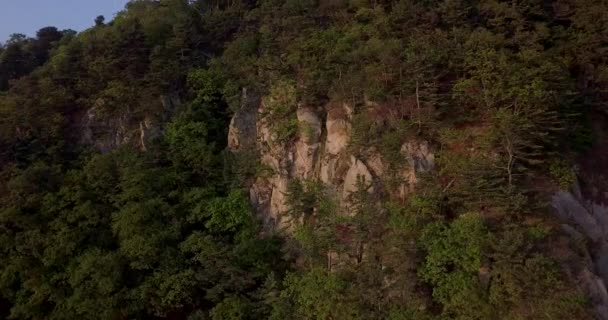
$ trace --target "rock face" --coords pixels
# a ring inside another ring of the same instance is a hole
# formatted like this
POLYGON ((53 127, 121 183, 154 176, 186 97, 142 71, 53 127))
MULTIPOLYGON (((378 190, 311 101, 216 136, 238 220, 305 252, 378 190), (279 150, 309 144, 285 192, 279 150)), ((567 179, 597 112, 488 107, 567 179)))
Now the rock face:
POLYGON ((423 141, 418 143, 410 142, 403 144, 401 148, 401 152, 407 160, 409 165, 407 166, 402 174, 405 182, 401 187, 399 191, 402 199, 409 193, 413 192, 414 187, 418 180, 418 174, 428 172, 434 169, 435 163, 434 153, 431 152, 428 142, 423 141))
POLYGON ((295 159, 293 176, 309 179, 314 178, 315 170, 315 162, 317 158, 320 144, 320 137, 322 132, 320 119, 316 115, 313 110, 306 108, 299 108, 297 111, 297 117, 299 125, 300 138, 298 140, 295 145, 295 159))
POLYGON ((247 94, 247 90, 243 88, 242 99, 240 110, 237 111, 231 120, 229 129, 228 140, 228 148, 234 151, 237 151, 248 146, 253 147, 255 146, 256 136, 256 115, 257 111, 256 108, 257 98, 247 94))
POLYGON ((327 107, 327 119, 325 125, 326 135, 323 156, 320 160, 321 166, 320 179, 323 183, 331 185, 340 185, 343 181, 345 175, 350 167, 350 160, 351 158, 346 150, 351 137, 352 108, 344 104, 339 104, 335 105, 331 105, 327 107))
POLYGON ((362 162, 356 158, 352 157, 351 162, 352 164, 346 174, 344 181, 342 197, 343 201, 348 201, 349 196, 358 190, 361 185, 368 191, 373 192, 373 186, 370 184, 373 182, 373 178, 367 166, 362 162))
POLYGON ((104 117, 98 113, 100 108, 98 105, 88 109, 82 121, 82 133, 80 142, 83 144, 92 145, 97 149, 104 153, 112 150, 121 145, 129 143, 133 137, 129 133, 129 128, 133 125, 129 120, 127 116, 123 115, 119 117, 104 117))
POLYGON ((104 101, 100 99, 83 115, 76 122, 78 129, 74 131, 81 133, 78 138, 79 143, 92 146, 104 154, 123 145, 132 145, 142 150, 146 150, 148 142, 162 135, 162 126, 180 103, 178 96, 160 96, 159 103, 163 109, 162 114, 154 116, 148 115, 138 119, 134 117, 131 108, 127 107, 122 113, 118 114, 108 115, 104 114, 104 101))
POLYGON ((344 105, 331 106, 328 111, 326 124, 327 136, 325 149, 327 154, 332 155, 337 155, 344 151, 350 140, 351 131, 352 109, 349 105, 344 105))
POLYGON ((588 269, 583 269, 578 276, 579 283, 581 283, 592 303, 594 307, 597 318, 603 320, 608 319, 608 292, 604 283, 601 278, 600 278, 588 269))
MULTIPOLYGON (((381 155, 375 151, 367 152, 364 158, 348 149, 352 130, 352 107, 346 104, 331 103, 321 109, 302 105, 297 106, 295 113, 298 126, 297 135, 290 141, 277 141, 273 136, 276 123, 270 119, 266 100, 263 98, 257 101, 251 100, 235 114, 230 126, 229 139, 229 148, 234 152, 239 152, 245 148, 255 148, 262 166, 267 167, 271 173, 256 178, 250 188, 250 199, 267 230, 290 229, 291 223, 286 202, 290 182, 296 180, 310 180, 323 183, 331 192, 344 209, 348 212, 350 194, 358 190, 359 182, 363 183, 368 192, 375 192, 378 188, 386 169, 381 155)), ((406 193, 413 189, 419 173, 434 169, 434 156, 427 142, 423 141, 412 141, 403 145, 402 150, 405 162, 403 176, 409 181, 403 192, 406 193)))
POLYGON ((608 240, 608 209, 602 206, 583 199, 576 196, 570 192, 562 191, 558 191, 552 198, 552 205, 558 215, 562 220, 569 221, 578 227, 586 237, 595 243, 600 243, 608 240))
POLYGON ((589 258, 584 268, 578 272, 577 277, 590 298, 595 308, 599 319, 608 319, 608 295, 606 287, 608 283, 608 208, 583 197, 576 185, 572 192, 560 191, 554 194, 550 202, 556 215, 563 221, 569 223, 564 226, 564 231, 576 242, 581 243, 581 239, 587 243, 586 254, 589 258))

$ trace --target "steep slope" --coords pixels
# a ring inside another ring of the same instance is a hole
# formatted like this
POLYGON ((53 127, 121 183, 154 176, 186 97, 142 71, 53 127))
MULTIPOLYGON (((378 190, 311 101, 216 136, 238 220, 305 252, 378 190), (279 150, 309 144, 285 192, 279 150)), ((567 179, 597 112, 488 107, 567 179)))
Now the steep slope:
POLYGON ((0 49, 0 291, 0 316, 18 319, 538 319, 608 319, 608 213, 605 193, 607 64, 605 53, 608 25, 606 2, 586 0, 522 1, 479 0, 395 1, 222 0, 216 1, 134 0, 114 20, 78 34, 66 33, 40 47, 40 55, 15 74, 14 53, 42 40, 30 39, 0 49))

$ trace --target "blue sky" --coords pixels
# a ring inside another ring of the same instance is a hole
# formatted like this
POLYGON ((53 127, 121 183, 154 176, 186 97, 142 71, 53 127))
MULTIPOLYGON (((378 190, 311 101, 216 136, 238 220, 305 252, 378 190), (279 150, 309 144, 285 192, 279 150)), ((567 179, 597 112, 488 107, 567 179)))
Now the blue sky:
POLYGON ((54 26, 60 29, 72 29, 77 31, 81 31, 90 27, 94 24, 94 19, 99 15, 104 15, 107 21, 111 20, 115 13, 123 9, 128 0, 0 0, 0 42, 5 42, 12 33, 22 33, 30 36, 34 36, 36 31, 43 27, 50 26, 54 26))

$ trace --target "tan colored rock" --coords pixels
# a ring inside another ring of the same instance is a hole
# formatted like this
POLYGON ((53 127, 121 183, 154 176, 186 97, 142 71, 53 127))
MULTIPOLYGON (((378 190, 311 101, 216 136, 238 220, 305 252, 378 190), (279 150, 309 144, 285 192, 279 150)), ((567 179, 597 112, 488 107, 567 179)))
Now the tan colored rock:
POLYGON ((275 228, 276 223, 270 214, 270 204, 272 193, 272 183, 267 179, 262 178, 258 178, 252 186, 251 186, 249 191, 250 195, 250 201, 258 216, 261 219, 266 230, 271 230, 275 228))
POLYGON ((93 107, 89 108, 80 122, 82 128, 81 143, 91 145, 103 153, 109 152, 123 145, 132 144, 138 145, 141 148, 139 137, 141 134, 138 122, 134 122, 131 109, 127 106, 126 110, 117 116, 112 116, 104 115, 103 111, 106 107, 106 102, 102 99, 97 99, 93 107))
POLYGON ((278 176, 274 179, 269 213, 276 223, 277 226, 281 229, 289 227, 288 222, 289 224, 288 218, 286 215, 288 208, 286 202, 289 180, 285 177, 278 176))
POLYGON ((479 270, 478 272, 478 276, 479 282, 484 290, 487 290, 489 286, 491 279, 491 272, 489 267, 487 266, 482 266, 479 270))
POLYGON ((139 136, 139 140, 140 150, 145 151, 147 151, 146 142, 149 138, 148 136, 148 132, 151 127, 151 121, 147 118, 143 120, 145 121, 140 121, 139 124, 139 129, 140 133, 139 136))
POLYGON ((255 111, 243 109, 235 113, 230 123, 228 137, 228 146, 230 150, 235 151, 243 148, 255 146, 256 130, 256 122, 255 111))
POLYGON ((369 168, 376 177, 380 177, 383 176, 385 168, 383 163, 382 158, 377 152, 373 152, 367 161, 368 166, 369 168))
POLYGON ((266 117, 267 113, 264 99, 263 98, 257 109, 257 117, 256 130, 257 134, 256 135, 258 146, 261 144, 268 144, 272 143, 272 135, 271 124, 266 117))
POLYGON ((326 143, 326 153, 332 155, 336 155, 345 150, 350 140, 351 130, 351 120, 352 110, 346 105, 339 105, 341 106, 336 106, 329 110, 326 123, 327 136, 326 143))
MULTIPOLYGON (((351 161, 352 165, 348 171, 344 180, 344 184, 342 196, 343 200, 347 200, 353 192, 357 191, 358 187, 358 182, 361 178, 366 185, 370 185, 373 180, 372 176, 369 170, 365 164, 361 161, 353 157, 352 157, 351 161)), ((373 192, 373 187, 369 187, 368 191, 373 192)))
POLYGON ((308 179, 313 178, 315 171, 319 146, 319 140, 321 133, 321 123, 318 117, 312 110, 305 108, 301 108, 297 110, 297 116, 299 123, 299 138, 295 145, 294 173, 295 177, 302 179, 308 179))
POLYGON ((344 180, 346 174, 350 168, 351 164, 351 158, 345 154, 341 154, 343 155, 326 157, 322 160, 319 178, 323 183, 336 186, 341 184, 344 180))
POLYGON ((273 170, 273 172, 280 172, 281 169, 279 160, 274 157, 269 153, 263 153, 261 156, 261 163, 266 166, 273 170))
POLYGON ((329 184, 331 177, 333 177, 333 170, 332 170, 334 166, 332 162, 335 162, 335 159, 327 159, 327 161, 324 161, 321 166, 319 178, 321 182, 325 184, 329 184))
MULTIPOLYGON (((266 179, 258 179, 251 188, 252 202, 257 203, 256 210, 263 220, 267 230, 289 228, 290 222, 286 214, 288 210, 286 203, 287 186, 292 177, 302 178, 307 177, 312 177, 316 152, 319 143, 309 145, 308 140, 299 139, 296 144, 291 145, 277 141, 273 138, 272 129, 273 123, 266 117, 267 109, 263 98, 256 110, 256 133, 252 135, 256 140, 257 151, 260 155, 260 160, 262 164, 272 169, 271 175, 266 179)), ((319 139, 321 132, 321 126, 320 122, 312 110, 303 109, 298 111, 298 118, 303 125, 312 128, 313 138, 319 139)))
POLYGON ((234 116, 231 120, 229 127, 228 138, 228 148, 233 151, 239 149, 241 144, 240 139, 241 133, 239 129, 235 124, 235 119, 234 116))
POLYGON ((295 177, 302 179, 308 179, 313 178, 314 174, 316 155, 317 155, 318 145, 314 146, 311 146, 302 141, 298 141, 296 144, 295 157, 294 167, 295 171, 294 173, 295 177))
POLYGON ((300 139, 309 144, 313 144, 319 142, 319 138, 321 134, 321 124, 320 120, 317 115, 314 111, 308 108, 299 108, 297 111, 297 117, 299 124, 300 139))
POLYGON ((256 212, 263 222, 266 230, 284 229, 289 227, 289 220, 287 216, 288 207, 286 203, 286 198, 288 189, 289 179, 278 175, 270 178, 258 178, 250 188, 250 200, 256 212))
POLYGON ((272 143, 272 132, 270 126, 267 121, 267 119, 260 119, 262 120, 258 121, 257 136, 258 143, 263 143, 268 144, 272 143))
POLYGON ((334 121, 328 121, 327 123, 328 137, 327 141, 326 148, 327 153, 334 155, 338 154, 344 150, 348 144, 350 139, 350 132, 351 128, 349 122, 342 120, 338 120, 334 121))

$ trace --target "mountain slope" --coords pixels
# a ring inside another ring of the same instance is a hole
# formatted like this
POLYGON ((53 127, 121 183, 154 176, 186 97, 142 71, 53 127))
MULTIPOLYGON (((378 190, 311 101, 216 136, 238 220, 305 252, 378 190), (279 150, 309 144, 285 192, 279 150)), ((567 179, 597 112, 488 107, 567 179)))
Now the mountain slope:
POLYGON ((604 182, 608 24, 606 2, 585 0, 526 1, 470 0, 417 1, 301 0, 136 1, 132 1, 114 20, 77 34, 45 27, 34 39, 15 38, 0 49, 0 252, 0 315, 17 319, 515 319, 606 319, 608 314, 605 188, 604 182))

